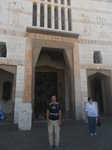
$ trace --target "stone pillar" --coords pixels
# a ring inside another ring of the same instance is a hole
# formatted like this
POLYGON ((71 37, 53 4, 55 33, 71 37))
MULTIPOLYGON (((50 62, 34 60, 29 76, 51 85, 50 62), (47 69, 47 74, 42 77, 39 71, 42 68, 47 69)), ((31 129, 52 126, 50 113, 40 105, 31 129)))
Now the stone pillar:
POLYGON ((52 6, 51 9, 52 9, 51 12, 52 13, 51 17, 52 25, 52 29, 54 29, 54 20, 55 16, 54 15, 54 6, 52 6))
POLYGON ((82 100, 82 109, 83 119, 86 120, 87 119, 84 111, 85 104, 88 100, 88 90, 87 77, 87 73, 86 69, 80 69, 80 74, 81 82, 81 86, 82 100))
POLYGON ((37 3, 37 26, 40 27, 40 3, 37 3))
POLYGON ((66 69, 65 72, 65 106, 66 112, 69 112, 70 107, 69 104, 69 84, 68 73, 66 69))
POLYGON ((75 115, 77 120, 82 119, 82 103, 81 88, 80 73, 79 57, 78 45, 78 41, 74 41, 73 55, 74 69, 74 79, 75 79, 74 83, 75 81, 74 86, 75 87, 74 89, 75 91, 74 90, 75 96, 75 115))
MULTIPOLYGON (((62 29, 61 22, 61 6, 59 6, 58 9, 58 17, 59 23, 58 21, 59 25, 59 29, 61 30, 62 29)), ((61 4, 61 1, 60 2, 61 4)))
POLYGON ((48 26, 48 20, 47 22, 48 18, 47 20, 48 13, 47 15, 48 11, 47 13, 47 4, 43 5, 46 7, 43 8, 45 8, 44 12, 44 16, 45 28, 49 27, 48 26))
POLYGON ((24 90, 24 100, 22 104, 21 109, 19 113, 19 120, 18 125, 19 129, 24 130, 29 130, 31 129, 32 121, 32 48, 31 41, 29 40, 27 40, 27 47, 25 55, 25 81, 24 85, 25 83, 24 90))
POLYGON ((18 65, 20 66, 17 66, 16 81, 16 88, 15 97, 15 101, 14 116, 14 123, 17 124, 18 124, 19 118, 19 112, 21 111, 21 107, 24 97, 24 66, 18 65))
POLYGON ((65 28, 67 32, 68 30, 68 8, 66 6, 65 11, 65 28))

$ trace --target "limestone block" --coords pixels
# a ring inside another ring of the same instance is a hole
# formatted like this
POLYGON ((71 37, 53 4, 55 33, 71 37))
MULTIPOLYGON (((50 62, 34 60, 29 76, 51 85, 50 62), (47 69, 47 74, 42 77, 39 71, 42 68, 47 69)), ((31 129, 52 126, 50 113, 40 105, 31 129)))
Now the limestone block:
POLYGON ((21 105, 19 113, 18 128, 21 130, 31 130, 32 120, 32 107, 31 103, 21 103, 21 105))
POLYGON ((17 124, 18 122, 19 117, 19 113, 21 106, 21 104, 23 100, 22 98, 17 97, 15 98, 15 102, 14 115, 14 123, 17 124))

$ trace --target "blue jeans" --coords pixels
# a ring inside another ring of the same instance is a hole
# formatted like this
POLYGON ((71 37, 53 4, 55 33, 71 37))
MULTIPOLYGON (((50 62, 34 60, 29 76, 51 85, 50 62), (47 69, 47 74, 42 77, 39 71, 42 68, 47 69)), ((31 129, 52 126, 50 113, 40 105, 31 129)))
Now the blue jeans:
POLYGON ((88 117, 88 129, 90 134, 93 133, 93 134, 96 133, 96 117, 88 117))

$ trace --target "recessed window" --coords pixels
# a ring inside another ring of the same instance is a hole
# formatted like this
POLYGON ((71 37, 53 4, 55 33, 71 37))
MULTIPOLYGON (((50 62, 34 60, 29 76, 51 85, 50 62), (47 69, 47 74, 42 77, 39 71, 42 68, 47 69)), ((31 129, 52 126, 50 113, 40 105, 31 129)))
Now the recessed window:
POLYGON ((51 6, 48 6, 48 12, 47 10, 48 14, 48 28, 51 28, 51 6))
POLYGON ((64 4, 64 0, 61 0, 61 4, 64 4))
POLYGON ((58 0, 54 0, 55 3, 58 3, 58 0))
POLYGON ((95 64, 101 64, 102 63, 102 59, 101 52, 99 51, 94 51, 93 58, 95 64))
POLYGON ((42 3, 40 6, 40 26, 43 27, 44 27, 44 5, 42 3))
POLYGON ((67 0, 67 5, 71 5, 71 0, 67 0))
POLYGON ((54 19, 55 22, 55 29, 58 29, 58 7, 55 7, 54 11, 56 12, 54 12, 55 20, 54 19))
POLYGON ((12 93, 12 82, 8 81, 6 82, 4 82, 3 85, 3 95, 2 96, 3 100, 7 101, 11 99, 12 93))
POLYGON ((6 43, 4 42, 0 42, 0 57, 6 57, 7 53, 6 43))
POLYGON ((37 3, 33 3, 33 26, 36 26, 37 24, 37 3))
POLYGON ((62 30, 65 30, 65 13, 64 8, 61 8, 61 18, 62 30))
POLYGON ((68 30, 71 31, 72 29, 72 21, 71 14, 71 10, 72 9, 68 8, 68 30))

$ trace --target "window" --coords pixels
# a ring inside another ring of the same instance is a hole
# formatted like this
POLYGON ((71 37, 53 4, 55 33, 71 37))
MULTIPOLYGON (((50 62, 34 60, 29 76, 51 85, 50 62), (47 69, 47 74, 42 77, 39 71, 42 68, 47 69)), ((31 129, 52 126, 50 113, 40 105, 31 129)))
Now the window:
POLYGON ((0 57, 6 57, 7 53, 6 44, 5 42, 0 42, 0 57))
POLYGON ((48 28, 51 28, 51 6, 48 6, 48 12, 47 10, 48 14, 48 28))
POLYGON ((34 2, 33 5, 33 24, 31 25, 36 26, 37 24, 37 3, 34 2))
POLYGON ((61 0, 61 4, 64 4, 64 0, 61 0))
POLYGON ((55 21, 54 25, 55 23, 55 29, 58 29, 58 7, 55 7, 54 12, 55 10, 54 14, 55 18, 54 22, 55 21))
POLYGON ((71 5, 71 0, 67 0, 67 5, 71 5))
POLYGON ((58 0, 54 0, 55 3, 58 3, 58 0))
POLYGON ((42 3, 40 6, 40 26, 43 27, 44 27, 44 5, 42 3))
POLYGON ((71 10, 72 9, 68 8, 68 30, 71 31, 72 29, 72 21, 71 14, 71 10))
POLYGON ((3 85, 3 95, 2 96, 3 100, 7 101, 11 99, 12 93, 12 82, 6 81, 8 82, 4 82, 3 85))
POLYGON ((65 30, 65 13, 64 8, 61 8, 61 18, 62 30, 65 30))
POLYGON ((94 54, 93 59, 95 64, 101 64, 102 62, 101 52, 99 51, 94 51, 94 54))

